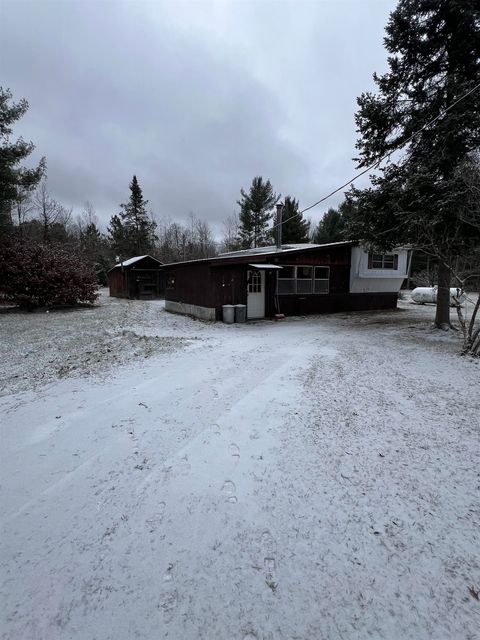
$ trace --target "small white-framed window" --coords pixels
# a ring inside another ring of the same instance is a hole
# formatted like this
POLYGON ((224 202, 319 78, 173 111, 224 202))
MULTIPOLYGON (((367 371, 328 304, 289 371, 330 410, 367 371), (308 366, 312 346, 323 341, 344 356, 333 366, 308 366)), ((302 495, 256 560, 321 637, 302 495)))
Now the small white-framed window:
POLYGON ((248 293, 262 293, 261 280, 261 274, 259 270, 248 271, 248 293))

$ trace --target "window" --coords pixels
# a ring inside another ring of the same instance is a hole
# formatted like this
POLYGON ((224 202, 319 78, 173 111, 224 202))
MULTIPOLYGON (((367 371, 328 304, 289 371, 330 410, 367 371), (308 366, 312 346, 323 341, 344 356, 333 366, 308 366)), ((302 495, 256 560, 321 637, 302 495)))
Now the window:
POLYGON ((293 266, 283 266, 282 270, 279 272, 278 283, 278 292, 282 294, 292 294, 296 293, 296 287, 295 274, 296 268, 293 266))
POLYGON ((320 294, 321 293, 329 293, 329 267, 314 267, 314 293, 320 294))
POLYGON ((166 289, 169 290, 174 290, 175 288, 175 275, 167 274, 166 279, 166 289))
POLYGON ((297 293, 302 294, 312 293, 312 278, 313 268, 310 266, 299 266, 295 269, 297 270, 296 276, 297 282, 297 293))
POLYGON ((248 271, 248 293, 261 293, 262 289, 261 288, 261 275, 260 271, 248 271))
POLYGON ((278 277, 278 294, 329 294, 329 267, 297 266, 283 265, 278 277))
POLYGON ((368 269, 398 269, 398 254, 369 254, 368 259, 368 269))

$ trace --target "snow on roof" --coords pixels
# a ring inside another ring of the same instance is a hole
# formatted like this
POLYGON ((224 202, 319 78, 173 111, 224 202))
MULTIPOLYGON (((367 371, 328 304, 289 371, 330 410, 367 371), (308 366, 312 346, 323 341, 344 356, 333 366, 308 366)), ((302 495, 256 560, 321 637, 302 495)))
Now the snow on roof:
POLYGON ((293 250, 301 248, 304 249, 313 248, 319 246, 315 244, 303 243, 305 244, 300 244, 282 245, 281 249, 279 249, 274 245, 239 250, 231 252, 223 253, 219 254, 219 258, 233 257, 237 257, 253 255, 259 255, 278 252, 280 251, 293 250))
POLYGON ((311 249, 329 246, 333 246, 353 243, 350 241, 341 241, 337 242, 324 244, 303 243, 295 244, 286 244, 281 246, 279 250, 276 245, 272 245, 254 248, 246 249, 220 254, 216 258, 222 258, 239 257, 253 255, 260 255, 290 251, 311 249))
POLYGON ((149 255, 141 255, 143 256, 138 256, 130 258, 115 265, 115 267, 122 267, 128 266, 145 258, 150 258, 161 264, 160 261, 153 257, 149 255))
POLYGON ((162 266, 176 266, 194 263, 217 262, 225 260, 231 260, 238 258, 253 256, 260 256, 284 252, 299 251, 303 251, 318 248, 346 245, 350 245, 357 244, 353 241, 342 241, 333 243, 319 244, 315 244, 307 243, 282 245, 281 250, 274 245, 240 250, 221 254, 207 258, 195 259, 172 263, 168 263, 162 266))
POLYGON ((252 263, 248 265, 259 270, 271 270, 271 269, 276 270, 280 270, 284 267, 278 265, 267 263, 262 263, 256 264, 252 263))
POLYGON ((282 244, 282 249, 277 249, 277 245, 270 245, 266 247, 256 247, 252 249, 242 249, 228 253, 221 253, 217 256, 211 256, 208 258, 196 258, 192 260, 183 260, 180 262, 168 262, 161 266, 168 267, 177 267, 184 264, 195 264, 212 262, 216 263, 225 260, 233 260, 236 258, 247 258, 250 256, 266 256, 270 254, 295 251, 304 251, 310 249, 319 249, 325 247, 335 247, 343 245, 351 245, 358 244, 353 240, 343 240, 340 242, 328 242, 324 244, 309 244, 307 241, 302 244, 282 244))

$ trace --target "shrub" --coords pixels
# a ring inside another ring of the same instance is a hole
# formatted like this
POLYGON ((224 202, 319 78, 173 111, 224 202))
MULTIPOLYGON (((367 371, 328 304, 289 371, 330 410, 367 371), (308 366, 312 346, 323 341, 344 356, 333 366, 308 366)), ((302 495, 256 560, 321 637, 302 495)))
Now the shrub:
POLYGON ((21 239, 12 239, 0 244, 0 293, 3 298, 30 309, 37 307, 71 306, 83 302, 93 303, 97 296, 97 286, 95 273, 91 269, 78 255, 58 246, 37 244, 21 239))

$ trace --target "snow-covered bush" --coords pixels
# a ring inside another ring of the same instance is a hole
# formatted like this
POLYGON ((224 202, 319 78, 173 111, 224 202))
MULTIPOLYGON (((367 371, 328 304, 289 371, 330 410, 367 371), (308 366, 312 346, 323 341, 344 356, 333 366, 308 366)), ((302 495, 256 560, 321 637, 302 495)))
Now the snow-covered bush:
POLYGON ((71 306, 83 302, 93 303, 97 296, 97 284, 95 274, 82 258, 74 253, 54 245, 33 243, 22 239, 13 239, 0 243, 0 297, 30 309, 37 307, 71 306))

